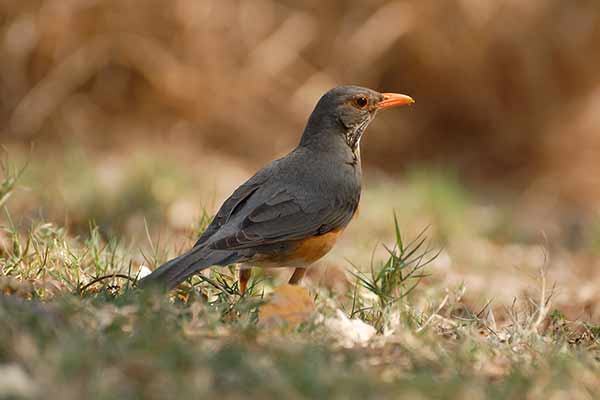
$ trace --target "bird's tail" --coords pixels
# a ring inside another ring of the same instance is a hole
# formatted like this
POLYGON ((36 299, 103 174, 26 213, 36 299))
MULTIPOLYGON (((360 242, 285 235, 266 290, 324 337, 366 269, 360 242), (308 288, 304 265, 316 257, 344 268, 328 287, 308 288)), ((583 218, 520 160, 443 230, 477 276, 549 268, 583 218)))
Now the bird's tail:
POLYGON ((240 257, 238 254, 230 251, 216 250, 208 249, 204 247, 196 247, 186 253, 167 262, 145 277, 138 282, 138 287, 147 287, 154 286, 170 290, 189 277, 213 265, 226 265, 236 262, 240 257))

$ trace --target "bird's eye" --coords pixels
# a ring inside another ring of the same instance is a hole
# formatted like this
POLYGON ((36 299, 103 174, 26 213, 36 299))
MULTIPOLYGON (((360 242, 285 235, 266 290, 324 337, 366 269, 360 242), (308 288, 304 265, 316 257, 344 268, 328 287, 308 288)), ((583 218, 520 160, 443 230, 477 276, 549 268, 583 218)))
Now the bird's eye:
POLYGON ((365 108, 368 104, 368 100, 367 98, 363 96, 359 96, 354 99, 354 104, 357 108, 361 109, 365 108))

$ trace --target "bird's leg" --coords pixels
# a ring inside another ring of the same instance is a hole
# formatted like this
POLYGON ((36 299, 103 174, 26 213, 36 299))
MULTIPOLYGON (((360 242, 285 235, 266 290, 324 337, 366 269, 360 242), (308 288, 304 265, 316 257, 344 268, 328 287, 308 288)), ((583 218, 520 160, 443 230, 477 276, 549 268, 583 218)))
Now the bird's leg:
POLYGON ((239 289, 242 294, 244 294, 247 288, 247 285, 249 280, 251 276, 251 269, 249 268, 240 268, 239 273, 239 289))
POLYGON ((295 285, 301 283, 306 271, 306 268, 295 268, 295 269, 293 273, 288 282, 290 284, 295 285))

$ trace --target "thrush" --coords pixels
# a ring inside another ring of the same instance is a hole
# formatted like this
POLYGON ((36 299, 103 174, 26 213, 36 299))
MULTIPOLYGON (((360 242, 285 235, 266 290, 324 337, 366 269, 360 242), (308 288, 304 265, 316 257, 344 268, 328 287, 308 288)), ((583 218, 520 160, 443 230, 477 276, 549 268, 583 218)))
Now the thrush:
POLYGON ((208 227, 189 251, 167 262, 139 282, 140 286, 157 285, 167 289, 173 288, 186 279, 211 266, 240 263, 240 291, 245 291, 252 266, 269 267, 295 267, 289 283, 296 284, 301 281, 307 267, 329 252, 358 209, 361 193, 361 170, 360 141, 368 125, 372 122, 378 111, 392 107, 406 105, 414 102, 409 96, 392 93, 382 93, 358 86, 342 86, 332 89, 322 96, 309 118, 298 146, 285 156, 268 164, 243 184, 225 201, 208 227))

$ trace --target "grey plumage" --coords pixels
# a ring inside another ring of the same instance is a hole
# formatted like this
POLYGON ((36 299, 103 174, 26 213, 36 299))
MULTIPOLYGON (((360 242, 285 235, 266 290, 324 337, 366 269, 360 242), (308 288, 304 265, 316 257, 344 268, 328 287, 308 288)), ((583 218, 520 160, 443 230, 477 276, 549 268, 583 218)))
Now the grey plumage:
POLYGON ((321 98, 310 117, 298 146, 286 156, 270 163, 237 189, 224 203, 209 226, 190 251, 164 264, 139 283, 143 286, 155 283, 167 288, 172 288, 190 276, 212 265, 225 265, 236 262, 251 263, 262 263, 291 249, 301 240, 344 228, 351 220, 359 204, 361 188, 361 169, 358 145, 360 137, 377 112, 375 105, 362 111, 351 103, 358 96, 365 96, 375 104, 384 98, 382 94, 365 88, 346 86, 333 89, 321 98))

